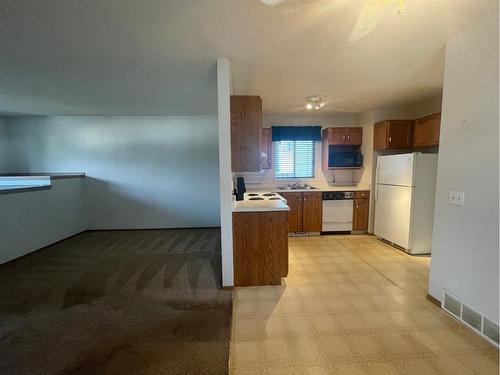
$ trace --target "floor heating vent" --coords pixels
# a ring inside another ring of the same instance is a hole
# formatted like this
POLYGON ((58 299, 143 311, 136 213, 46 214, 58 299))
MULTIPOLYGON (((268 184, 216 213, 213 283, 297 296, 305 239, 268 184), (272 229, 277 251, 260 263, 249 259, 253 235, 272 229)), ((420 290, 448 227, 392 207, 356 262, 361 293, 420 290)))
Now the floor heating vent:
POLYGON ((485 336, 489 338, 498 345, 499 343, 499 325, 494 322, 486 317, 484 317, 483 323, 483 327, 482 331, 485 336))
POLYGON ((481 313, 467 305, 455 296, 444 289, 443 303, 442 301, 442 308, 458 319, 460 320, 497 346, 499 346, 499 325, 481 313))

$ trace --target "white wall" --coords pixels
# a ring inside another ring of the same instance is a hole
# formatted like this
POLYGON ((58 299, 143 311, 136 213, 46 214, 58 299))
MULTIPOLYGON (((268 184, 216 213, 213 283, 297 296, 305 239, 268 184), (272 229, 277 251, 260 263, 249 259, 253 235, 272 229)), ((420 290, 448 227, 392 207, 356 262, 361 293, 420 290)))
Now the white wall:
POLYGON ((8 117, 0 116, 0 173, 6 173, 16 169, 16 168, 20 162, 20 155, 15 154, 13 151, 13 146, 12 135, 10 131, 10 127, 8 125, 8 117))
POLYGON ((216 117, 170 117, 156 116, 134 117, 28 117, 12 117, 8 122, 9 142, 13 145, 15 156, 22 155, 22 161, 16 163, 16 170, 10 172, 86 172, 86 200, 89 229, 154 228, 219 226, 218 130, 216 117))
POLYGON ((9 144, 7 138, 8 134, 7 136, 6 118, 0 115, 0 173, 6 171, 10 166, 10 161, 8 157, 9 153, 8 150, 9 144))
POLYGON ((0 195, 0 264, 6 262, 83 231, 87 229, 87 223, 84 204, 82 199, 84 178, 73 178, 69 179, 52 180, 52 189, 0 195))
MULTIPOLYGON (((356 115, 352 113, 341 113, 327 114, 313 113, 309 115, 263 115, 263 128, 274 126, 322 126, 323 128, 330 127, 338 127, 359 126, 356 122, 356 115)), ((333 180, 332 171, 323 172, 321 168, 321 142, 316 142, 315 159, 315 177, 311 179, 276 179, 274 176, 274 168, 268 169, 257 172, 240 173, 245 177, 246 184, 261 184, 265 185, 284 184, 300 180, 308 183, 314 186, 314 184, 321 185, 329 183, 333 180)), ((335 171, 335 179, 336 183, 344 183, 349 184, 353 182, 353 175, 352 171, 335 171)))
POLYGON ((438 170, 429 294, 441 300, 443 289, 447 289, 471 306, 488 315, 498 323, 499 309, 499 134, 499 64, 498 16, 487 20, 471 30, 447 43, 440 148, 438 170), (465 191, 465 206, 455 206, 448 204, 449 190, 465 191))

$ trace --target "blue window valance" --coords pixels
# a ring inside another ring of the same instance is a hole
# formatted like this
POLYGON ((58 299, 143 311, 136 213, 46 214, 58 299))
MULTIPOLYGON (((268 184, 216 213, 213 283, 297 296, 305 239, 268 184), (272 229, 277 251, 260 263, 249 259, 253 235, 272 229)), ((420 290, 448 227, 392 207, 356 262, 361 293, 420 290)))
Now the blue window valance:
POLYGON ((321 141, 321 126, 272 126, 272 141, 321 141))

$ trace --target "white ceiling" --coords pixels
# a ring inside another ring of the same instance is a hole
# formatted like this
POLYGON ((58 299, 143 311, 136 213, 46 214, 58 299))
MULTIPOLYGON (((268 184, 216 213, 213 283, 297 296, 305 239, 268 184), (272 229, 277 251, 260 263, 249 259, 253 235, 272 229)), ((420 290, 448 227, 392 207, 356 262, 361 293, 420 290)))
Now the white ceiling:
POLYGON ((262 96, 265 113, 297 113, 302 111, 306 95, 327 94, 327 111, 346 111, 357 112, 383 105, 426 97, 441 92, 445 42, 498 11, 498 0, 407 0, 404 15, 398 14, 396 4, 386 7, 382 19, 371 34, 355 42, 346 41, 363 5, 364 0, 287 0, 274 7, 265 6, 258 0, 52 0, 2 0, 0 6, 0 112, 73 115, 100 114, 110 115, 153 114, 212 114, 216 112, 215 59, 226 57, 232 61, 233 85, 235 94, 257 94, 262 96))

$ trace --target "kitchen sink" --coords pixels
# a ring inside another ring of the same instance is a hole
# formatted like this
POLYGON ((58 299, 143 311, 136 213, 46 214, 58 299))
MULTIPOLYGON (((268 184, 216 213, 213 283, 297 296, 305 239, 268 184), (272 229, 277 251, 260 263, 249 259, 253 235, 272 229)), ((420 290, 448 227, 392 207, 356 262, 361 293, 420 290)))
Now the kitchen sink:
POLYGON ((295 186, 281 186, 277 188, 280 190, 310 190, 319 189, 317 188, 312 186, 306 185, 302 186, 299 185, 295 186))

